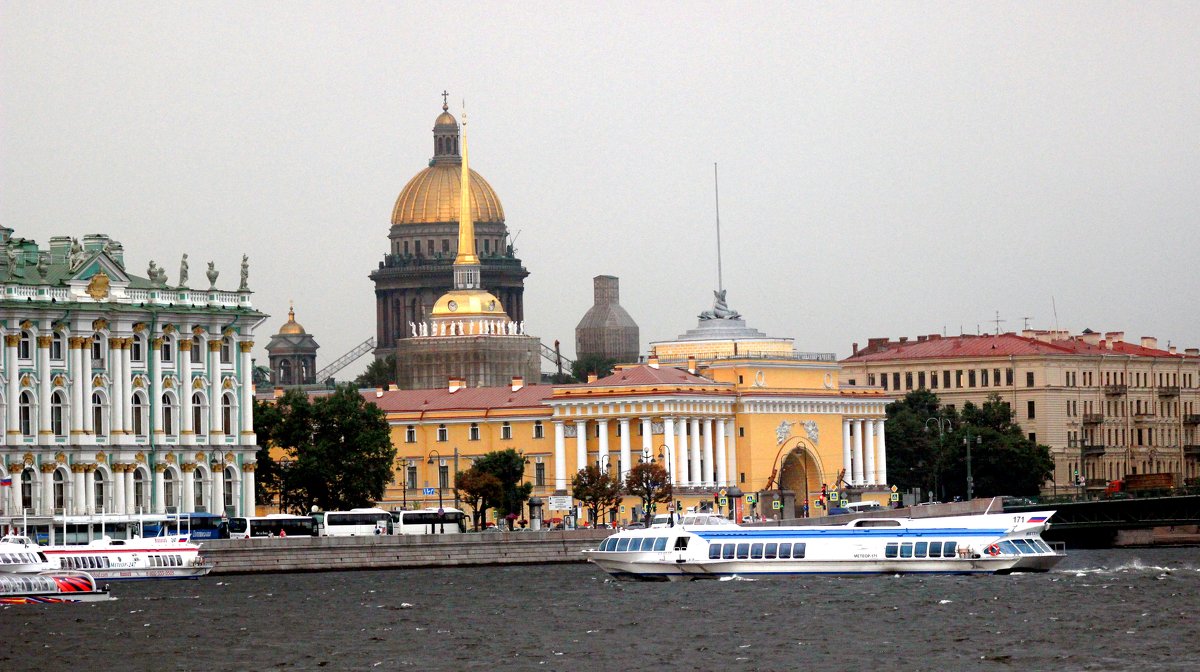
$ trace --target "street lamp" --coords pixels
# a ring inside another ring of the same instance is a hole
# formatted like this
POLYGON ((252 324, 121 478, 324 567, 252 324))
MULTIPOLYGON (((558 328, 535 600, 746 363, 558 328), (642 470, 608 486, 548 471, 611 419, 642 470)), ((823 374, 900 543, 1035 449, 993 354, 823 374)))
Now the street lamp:
MULTIPOLYGON (((967 485, 967 501, 973 501, 973 486, 974 488, 972 469, 971 453, 972 435, 968 429, 962 443, 966 446, 967 485)), ((973 437, 975 445, 981 445, 983 439, 977 435, 973 437)))
POLYGON ((440 464, 441 456, 439 451, 433 448, 428 455, 427 464, 431 465, 435 465, 435 455, 438 460, 438 483, 439 511, 443 510, 442 489, 442 482, 440 470, 441 465, 440 464))
MULTIPOLYGON (((671 479, 673 474, 672 465, 672 450, 664 444, 660 444, 658 458, 665 462, 668 479, 671 479)), ((673 498, 673 487, 669 496, 668 503, 668 526, 674 527, 676 513, 675 504, 673 498)))
POLYGON ((931 502, 935 497, 940 497, 939 488, 939 480, 944 440, 944 434, 953 431, 953 423, 949 418, 931 417, 925 421, 925 431, 929 433, 931 421, 937 427, 939 439, 939 449, 937 459, 937 464, 934 465, 933 473, 934 477, 934 494, 930 498, 931 502))

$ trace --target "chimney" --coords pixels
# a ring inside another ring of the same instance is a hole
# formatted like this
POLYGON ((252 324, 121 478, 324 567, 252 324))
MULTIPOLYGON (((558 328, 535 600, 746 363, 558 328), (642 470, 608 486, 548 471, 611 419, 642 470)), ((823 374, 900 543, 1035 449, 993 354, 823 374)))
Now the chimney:
POLYGON ((928 340, 932 341, 933 340, 938 340, 942 338, 943 337, 939 334, 932 334, 928 335, 928 340))
POLYGON ((1177 347, 1173 345, 1170 345, 1168 349, 1169 354, 1173 355, 1177 354, 1177 347))
POLYGON ((909 337, 905 336, 901 336, 898 338, 898 342, 902 344, 907 342, 909 337))
POLYGON ((1185 351, 1185 355, 1192 356, 1200 356, 1200 348, 1186 348, 1185 351))
POLYGON ((1089 333, 1085 333, 1081 335, 1082 340, 1087 344, 1093 346, 1099 346, 1101 338, 1101 334, 1096 332, 1089 333))
MULTIPOLYGON (((1107 339, 1110 343, 1115 342, 1124 342, 1124 332, 1115 332, 1107 332, 1104 334, 1106 341, 1107 339)), ((1111 350, 1111 344, 1110 347, 1111 350)))
POLYGON ((595 372, 589 372, 587 375, 587 383, 594 383, 599 378, 595 372))
POLYGON ((398 385, 394 383, 389 383, 388 387, 388 391, 398 391, 399 389, 398 385))
POLYGON ((511 391, 516 392, 524 387, 524 381, 523 376, 512 376, 511 381, 511 391))
POLYGON ((925 342, 927 336, 923 335, 918 335, 917 337, 917 341, 918 343, 925 342))
POLYGON ((695 375, 696 371, 696 358, 693 354, 688 356, 687 369, 688 373, 695 375))
POLYGON ((375 397, 378 398, 382 397, 384 393, 384 389, 382 387, 378 387, 380 388, 377 388, 375 393, 375 397))
POLYGON ((659 368, 659 361, 657 355, 651 355, 648 359, 648 365, 650 368, 657 369, 659 368))
POLYGON ((1140 340, 1141 347, 1151 349, 1158 349, 1157 342, 1157 338, 1149 336, 1142 336, 1140 340))
POLYGON ((454 393, 460 389, 464 389, 466 386, 466 380, 452 375, 449 379, 448 389, 449 393, 454 393))
POLYGON ((859 346, 860 345, 856 342, 852 344, 852 356, 854 356, 858 354, 859 346))

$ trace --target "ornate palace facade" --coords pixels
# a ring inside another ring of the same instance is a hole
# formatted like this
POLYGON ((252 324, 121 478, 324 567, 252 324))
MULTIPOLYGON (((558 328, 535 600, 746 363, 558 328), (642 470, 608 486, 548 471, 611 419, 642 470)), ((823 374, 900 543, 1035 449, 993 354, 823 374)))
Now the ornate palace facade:
POLYGON ((44 250, 31 240, 13 238, 11 229, 0 229, 6 256, 0 275, 0 330, 4 339, 3 368, 0 374, 0 417, 0 484, 0 501, 7 516, 31 515, 184 511, 253 512, 256 439, 253 429, 252 332, 266 317, 252 308, 244 258, 239 290, 217 290, 218 271, 209 263, 207 289, 189 289, 185 254, 177 284, 168 284, 165 271, 152 262, 145 278, 126 272, 121 244, 102 235, 87 235, 82 242, 59 236, 44 250))

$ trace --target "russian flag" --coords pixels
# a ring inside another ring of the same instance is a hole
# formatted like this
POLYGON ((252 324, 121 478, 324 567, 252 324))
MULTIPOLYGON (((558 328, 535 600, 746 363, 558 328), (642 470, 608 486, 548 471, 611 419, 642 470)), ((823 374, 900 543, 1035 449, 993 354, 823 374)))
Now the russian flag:
POLYGON ((0 486, 7 486, 11 487, 12 483, 12 477, 5 477, 0 480, 0 486))
POLYGON ((1046 521, 1048 517, 1042 516, 1033 517, 1028 520, 1029 523, 1041 523, 1046 521))

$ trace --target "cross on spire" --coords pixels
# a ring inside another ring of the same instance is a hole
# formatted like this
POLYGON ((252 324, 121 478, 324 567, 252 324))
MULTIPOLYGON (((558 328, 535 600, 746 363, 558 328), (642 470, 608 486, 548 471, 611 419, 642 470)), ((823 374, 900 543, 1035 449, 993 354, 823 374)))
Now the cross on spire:
POLYGON ((448 93, 445 89, 442 94, 443 98, 443 111, 448 111, 448 93))

